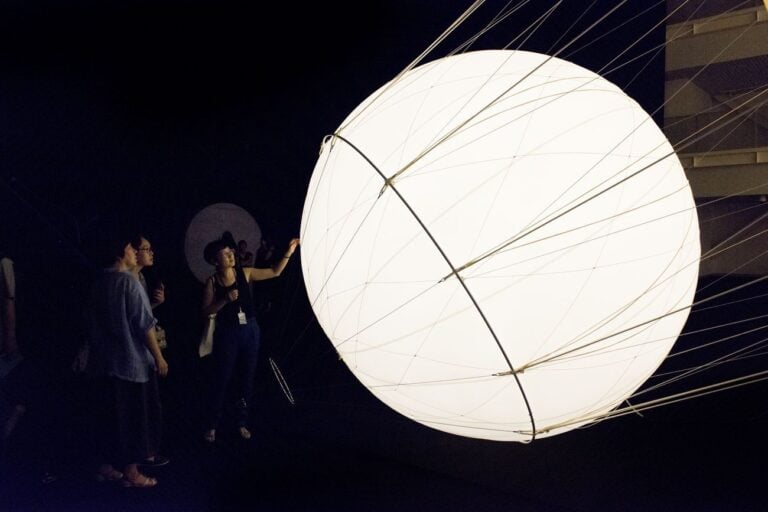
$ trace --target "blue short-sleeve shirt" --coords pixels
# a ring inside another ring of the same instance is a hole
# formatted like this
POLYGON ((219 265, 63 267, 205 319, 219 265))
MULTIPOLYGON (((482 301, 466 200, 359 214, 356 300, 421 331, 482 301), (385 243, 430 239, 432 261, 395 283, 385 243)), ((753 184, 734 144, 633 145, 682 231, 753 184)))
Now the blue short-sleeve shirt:
POLYGON ((111 269, 106 269, 94 285, 91 296, 91 316, 89 370, 96 374, 107 375, 134 382, 148 382, 151 372, 155 372, 155 362, 146 344, 146 332, 157 323, 153 316, 147 295, 138 280, 128 272, 111 269))

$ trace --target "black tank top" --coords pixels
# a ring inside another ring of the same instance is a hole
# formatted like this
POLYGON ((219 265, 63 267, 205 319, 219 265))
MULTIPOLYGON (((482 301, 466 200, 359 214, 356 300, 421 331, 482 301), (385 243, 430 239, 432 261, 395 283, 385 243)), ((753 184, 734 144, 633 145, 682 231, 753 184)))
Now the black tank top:
POLYGON ((216 323, 220 325, 232 326, 239 325, 238 313, 242 310, 248 319, 255 318, 254 304, 249 284, 247 282, 244 272, 241 267, 235 267, 236 280, 232 285, 225 287, 219 280, 218 275, 214 274, 213 278, 214 290, 214 295, 216 300, 224 299, 229 292, 235 288, 239 291, 238 299, 232 302, 228 302, 217 314, 216 319, 216 323))

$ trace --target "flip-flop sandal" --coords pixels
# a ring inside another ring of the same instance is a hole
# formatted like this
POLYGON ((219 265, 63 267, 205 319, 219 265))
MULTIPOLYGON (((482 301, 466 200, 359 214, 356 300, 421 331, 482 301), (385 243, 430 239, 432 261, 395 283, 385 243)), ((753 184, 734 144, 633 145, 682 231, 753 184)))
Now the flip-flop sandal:
POLYGON ((239 434, 243 440, 250 440, 252 436, 251 432, 245 427, 239 427, 239 434))
POLYGON ((128 478, 126 474, 121 481, 122 487, 129 488, 150 488, 156 486, 158 483, 157 479, 147 476, 140 473, 133 478, 128 478))

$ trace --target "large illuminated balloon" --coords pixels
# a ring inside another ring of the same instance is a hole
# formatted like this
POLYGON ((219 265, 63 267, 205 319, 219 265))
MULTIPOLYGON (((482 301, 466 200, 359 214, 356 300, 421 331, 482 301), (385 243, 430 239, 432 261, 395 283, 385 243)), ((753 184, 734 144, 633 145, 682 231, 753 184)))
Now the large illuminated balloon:
POLYGON ((646 113, 618 87, 590 71, 560 59, 522 51, 483 51, 449 57, 418 67, 373 94, 347 118, 335 135, 326 139, 309 186, 302 221, 302 264, 308 294, 321 326, 350 370, 374 395, 401 414, 439 430, 478 438, 522 441, 557 434, 591 422, 620 405, 659 367, 684 325, 698 275, 699 237, 695 208, 685 175, 668 141, 646 113))

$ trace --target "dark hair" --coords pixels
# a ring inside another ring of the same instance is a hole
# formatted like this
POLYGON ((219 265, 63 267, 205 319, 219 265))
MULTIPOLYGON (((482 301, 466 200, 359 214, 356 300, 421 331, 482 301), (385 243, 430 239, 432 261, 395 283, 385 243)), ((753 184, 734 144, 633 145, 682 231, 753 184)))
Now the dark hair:
POLYGON ((235 241, 234 237, 230 231, 224 231, 220 239, 224 242, 225 242, 227 246, 233 249, 237 249, 237 244, 235 241))
POLYGON ((85 234, 83 243, 87 253, 91 255, 93 263, 99 267, 108 267, 113 265, 116 261, 124 256, 125 249, 130 243, 134 234, 140 232, 139 228, 131 218, 126 218, 123 211, 108 211, 100 214, 95 223, 91 224, 88 230, 85 234))
POLYGON ((116 231, 117 232, 102 233, 98 234, 94 242, 93 255, 96 262, 99 266, 105 267, 113 265, 116 260, 124 257, 125 248, 130 242, 130 236, 124 234, 116 231))
POLYGON ((205 261, 212 265, 216 265, 216 257, 220 250, 227 248, 230 248, 230 246, 227 242, 222 239, 216 239, 206 245, 203 254, 205 261))
POLYGON ((147 239, 143 234, 139 233, 138 233, 131 238, 130 243, 133 247, 135 249, 138 251, 140 248, 142 239, 147 239))

